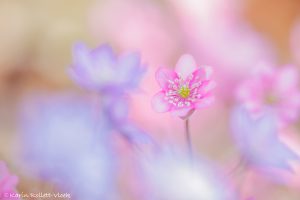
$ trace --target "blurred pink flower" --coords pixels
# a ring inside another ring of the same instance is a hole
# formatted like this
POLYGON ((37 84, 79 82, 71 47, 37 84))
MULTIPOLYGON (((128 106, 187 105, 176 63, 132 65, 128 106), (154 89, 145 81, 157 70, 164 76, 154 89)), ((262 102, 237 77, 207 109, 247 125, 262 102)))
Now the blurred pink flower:
POLYGON ((174 20, 172 13, 169 9, 169 6, 162 6, 161 2, 151 1, 129 0, 112 0, 106 1, 96 0, 90 7, 88 15, 88 22, 89 30, 96 42, 108 41, 123 51, 139 50, 143 54, 143 58, 146 60, 149 67, 156 66, 160 63, 166 62, 172 59, 177 52, 182 43, 180 29, 178 29, 178 25, 174 20))
POLYGON ((152 105, 155 111, 160 112, 166 112, 170 111, 175 115, 185 119, 187 118, 197 109, 205 107, 209 105, 213 102, 214 98, 211 93, 211 91, 215 86, 215 82, 211 80, 212 69, 206 66, 201 68, 198 68, 194 59, 191 55, 183 55, 176 64, 175 71, 163 68, 158 69, 156 73, 156 79, 162 89, 153 97, 152 101, 152 105))
POLYGON ((0 161, 0 200, 19 199, 17 196, 19 196, 18 195, 15 188, 18 182, 18 178, 15 176, 10 174, 5 163, 2 161, 0 161))
POLYGON ((237 97, 240 102, 256 117, 262 115, 266 106, 271 107, 275 112, 280 121, 279 120, 280 125, 295 121, 299 115, 300 105, 300 92, 298 86, 299 80, 298 73, 295 67, 290 65, 277 69, 273 68, 268 65, 263 64, 258 66, 259 67, 256 72, 253 76, 246 80, 238 87, 237 92, 237 97))
POLYGON ((133 53, 126 55, 117 58, 113 51, 109 45, 102 45, 95 49, 90 51, 85 45, 80 43, 81 44, 76 44, 73 50, 73 62, 72 66, 70 70, 70 74, 74 81, 83 87, 101 92, 110 92, 108 93, 118 92, 130 89, 135 89, 139 83, 140 80, 145 71, 145 67, 142 66, 140 62, 140 57, 138 53, 133 53))

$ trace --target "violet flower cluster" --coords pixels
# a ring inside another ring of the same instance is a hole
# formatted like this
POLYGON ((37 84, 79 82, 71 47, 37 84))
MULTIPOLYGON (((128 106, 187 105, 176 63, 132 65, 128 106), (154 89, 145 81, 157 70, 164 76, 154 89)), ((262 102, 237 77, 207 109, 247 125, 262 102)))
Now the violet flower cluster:
POLYGON ((106 199, 119 198, 115 191, 117 167, 111 140, 115 131, 131 145, 137 146, 154 142, 150 136, 128 119, 128 91, 134 90, 145 71, 145 67, 141 65, 139 55, 135 53, 116 58, 109 46, 105 45, 89 52, 83 44, 79 44, 74 47, 74 63, 70 69, 73 79, 81 86, 96 94, 96 98, 92 97, 84 98, 80 95, 69 94, 50 97, 37 96, 24 102, 21 119, 23 138, 27 145, 24 147, 24 157, 29 167, 37 170, 37 175, 43 179, 48 180, 73 194, 75 199, 106 199))
POLYGON ((117 131, 123 135, 130 142, 142 141, 148 143, 151 139, 146 134, 127 119, 128 111, 128 102, 126 97, 129 91, 136 90, 141 79, 146 71, 145 65, 141 64, 141 59, 139 53, 133 53, 127 54, 117 57, 109 45, 101 45, 101 46, 90 51, 83 43, 77 43, 73 49, 73 63, 70 69, 70 74, 74 81, 80 86, 97 93, 99 97, 97 100, 100 107, 98 112, 101 117, 101 122, 106 121, 106 123, 101 123, 107 128, 113 129, 117 127, 117 131))

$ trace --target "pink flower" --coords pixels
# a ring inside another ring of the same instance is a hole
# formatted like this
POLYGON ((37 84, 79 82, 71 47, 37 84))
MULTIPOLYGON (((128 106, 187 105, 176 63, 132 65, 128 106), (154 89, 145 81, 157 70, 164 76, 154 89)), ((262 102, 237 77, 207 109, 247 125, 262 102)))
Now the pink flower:
POLYGON ((300 103, 300 94, 298 86, 298 73, 295 67, 290 65, 280 68, 276 69, 269 66, 265 64, 261 64, 254 75, 248 79, 243 82, 237 89, 237 98, 254 116, 258 116, 263 114, 266 107, 271 107, 275 112, 280 121, 280 125, 295 121, 299 117, 300 103))
POLYGON ((18 195, 15 188, 18 181, 18 178, 15 176, 10 174, 5 163, 1 161, 0 162, 0 200, 19 199, 17 196, 19 196, 18 195))
POLYGON ((211 104, 214 99, 210 91, 215 87, 215 82, 210 79, 212 73, 212 69, 206 66, 201 68, 198 68, 194 59, 191 55, 183 55, 176 64, 175 71, 163 68, 158 69, 156 73, 156 79, 162 89, 153 97, 152 101, 152 105, 155 111, 160 112, 171 112, 175 115, 180 117, 183 119, 187 118, 197 109, 205 107, 211 104))

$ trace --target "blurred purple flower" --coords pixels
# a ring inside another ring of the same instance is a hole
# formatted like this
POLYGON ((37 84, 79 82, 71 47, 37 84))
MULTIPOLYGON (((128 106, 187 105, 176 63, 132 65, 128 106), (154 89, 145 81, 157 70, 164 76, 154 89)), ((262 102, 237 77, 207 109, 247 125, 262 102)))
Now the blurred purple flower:
POLYGON ((124 93, 130 90, 137 88, 142 77, 146 70, 145 66, 141 65, 139 54, 135 53, 124 55, 118 58, 114 54, 110 46, 106 45, 103 45, 93 50, 88 50, 84 44, 79 43, 74 46, 73 53, 73 57, 74 57, 72 66, 70 70, 71 77, 80 85, 87 88, 101 93, 98 104, 97 112, 101 121, 96 125, 101 128, 101 127, 105 129, 109 132, 116 130, 130 142, 135 144, 141 142, 146 143, 151 141, 150 137, 144 132, 128 120, 128 103, 124 93))
POLYGON ((18 182, 18 177, 14 176, 16 175, 11 175, 7 168, 6 164, 2 161, 0 161, 0 200, 9 200, 14 199, 18 200, 21 199, 17 197, 18 195, 16 192, 16 186, 18 182))
POLYGON ((89 199, 93 200, 110 198, 113 193, 114 176, 113 161, 106 137, 107 131, 103 126, 98 127, 94 115, 92 106, 79 96, 62 96, 58 97, 45 99, 41 98, 25 103, 22 121, 23 135, 26 146, 24 146, 25 157, 29 165, 39 172, 44 178, 49 179, 60 186, 69 190, 73 196, 79 199, 89 199))
POLYGON ((73 63, 70 70, 70 74, 73 80, 82 87, 104 93, 116 93, 123 92, 127 90, 136 89, 146 69, 141 63, 140 57, 138 53, 133 53, 126 55, 124 55, 118 58, 113 52, 113 51, 109 45, 102 45, 96 49, 90 50, 82 43, 79 43, 74 46, 73 51, 73 63))
POLYGON ((206 164, 203 160, 195 160, 191 161, 189 156, 177 152, 173 152, 169 150, 165 150, 147 159, 143 160, 143 167, 144 175, 150 188, 150 194, 149 199, 154 199, 191 200, 201 199, 210 200, 230 200, 235 199, 234 195, 231 190, 229 185, 226 185, 224 178, 218 176, 216 171, 211 166, 206 164))
POLYGON ((153 139, 144 131, 138 127, 132 122, 128 119, 129 106, 129 102, 125 96, 107 96, 103 98, 103 102, 102 109, 104 117, 107 118, 108 121, 111 126, 111 129, 113 129, 117 131, 131 143, 136 145, 143 144, 147 144, 154 143, 153 139))
POLYGON ((231 125, 233 136, 236 141, 238 147, 241 152, 243 157, 246 159, 247 163, 259 168, 263 170, 274 169, 288 170, 288 171, 292 170, 292 169, 288 162, 292 160, 299 160, 299 156, 288 147, 288 146, 281 142, 278 136, 278 128, 276 122, 276 117, 270 108, 266 110, 265 115, 255 118, 243 107, 238 107, 234 109, 231 118, 231 125))

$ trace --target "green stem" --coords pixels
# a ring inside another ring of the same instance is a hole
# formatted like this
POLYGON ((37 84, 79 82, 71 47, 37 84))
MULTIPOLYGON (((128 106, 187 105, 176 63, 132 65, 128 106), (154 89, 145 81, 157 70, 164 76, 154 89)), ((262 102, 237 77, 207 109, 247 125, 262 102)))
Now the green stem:
POLYGON ((189 123, 189 119, 186 119, 185 122, 185 133, 187 145, 189 155, 192 161, 193 157, 193 152, 191 139, 190 130, 189 123))

